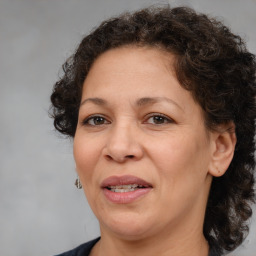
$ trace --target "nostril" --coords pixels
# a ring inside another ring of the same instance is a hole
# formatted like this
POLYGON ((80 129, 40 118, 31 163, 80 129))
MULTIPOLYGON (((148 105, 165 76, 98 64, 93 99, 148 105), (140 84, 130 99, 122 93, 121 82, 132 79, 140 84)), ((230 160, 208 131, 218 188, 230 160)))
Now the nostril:
POLYGON ((133 155, 127 155, 123 157, 117 157, 119 156, 113 157, 110 155, 105 155, 105 158, 108 160, 112 160, 120 162, 123 162, 128 159, 132 159, 136 157, 133 155))
POLYGON ((106 158, 109 160, 113 159, 112 158, 110 155, 106 155, 106 158))

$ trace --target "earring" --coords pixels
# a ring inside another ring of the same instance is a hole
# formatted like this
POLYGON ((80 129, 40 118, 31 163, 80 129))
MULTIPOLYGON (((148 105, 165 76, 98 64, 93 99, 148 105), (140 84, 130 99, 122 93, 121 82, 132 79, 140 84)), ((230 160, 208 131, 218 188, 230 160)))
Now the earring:
POLYGON ((82 185, 79 178, 78 176, 75 182, 75 186, 79 189, 82 189, 82 185))

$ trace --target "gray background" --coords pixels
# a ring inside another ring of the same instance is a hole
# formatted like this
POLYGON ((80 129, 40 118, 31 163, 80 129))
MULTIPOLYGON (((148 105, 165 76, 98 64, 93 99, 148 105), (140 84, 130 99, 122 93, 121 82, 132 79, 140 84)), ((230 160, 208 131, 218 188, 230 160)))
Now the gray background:
MULTIPOLYGON (((95 237, 99 234, 98 225, 89 208, 81 190, 77 190, 73 184, 76 177, 72 153, 72 141, 62 139, 53 129, 52 123, 47 114, 52 86, 56 80, 62 63, 72 52, 82 37, 101 21, 106 18, 126 10, 133 10, 154 3, 164 3, 168 1, 124 0, 23 0, 0 0, 0 161, 0 256, 10 256, 51 255, 62 252, 90 239, 95 237)), ((236 32, 246 38, 250 50, 256 54, 256 35, 255 31, 256 17, 256 0, 191 0, 189 1, 169 1, 172 5, 186 4, 196 9, 219 17, 236 32)), ((250 234, 242 247, 230 255, 243 256, 256 256, 256 238, 255 207, 250 234)))

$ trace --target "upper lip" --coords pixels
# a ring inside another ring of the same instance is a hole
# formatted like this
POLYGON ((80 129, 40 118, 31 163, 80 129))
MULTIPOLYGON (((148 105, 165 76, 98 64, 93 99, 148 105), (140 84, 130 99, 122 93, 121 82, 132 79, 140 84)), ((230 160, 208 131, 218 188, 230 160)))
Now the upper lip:
POLYGON ((136 184, 141 185, 147 187, 152 187, 152 185, 148 182, 142 179, 135 176, 129 175, 126 175, 122 176, 111 176, 103 180, 102 184, 101 182, 101 187, 104 188, 111 186, 125 185, 136 184))

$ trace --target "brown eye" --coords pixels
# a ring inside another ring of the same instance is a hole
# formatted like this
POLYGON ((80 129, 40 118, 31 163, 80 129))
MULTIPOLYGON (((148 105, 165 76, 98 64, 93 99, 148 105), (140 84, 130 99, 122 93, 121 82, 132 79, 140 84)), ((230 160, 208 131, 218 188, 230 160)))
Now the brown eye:
POLYGON ((159 115, 154 115, 150 117, 147 119, 147 123, 158 125, 170 123, 173 121, 171 119, 165 116, 161 115, 157 114, 159 115))
POLYGON ((104 117, 100 116, 92 116, 88 118, 83 122, 83 125, 87 125, 96 126, 107 124, 109 123, 104 117))
POLYGON ((156 124, 161 124, 166 122, 164 121, 166 121, 164 117, 160 116, 154 116, 153 118, 153 122, 156 124))

